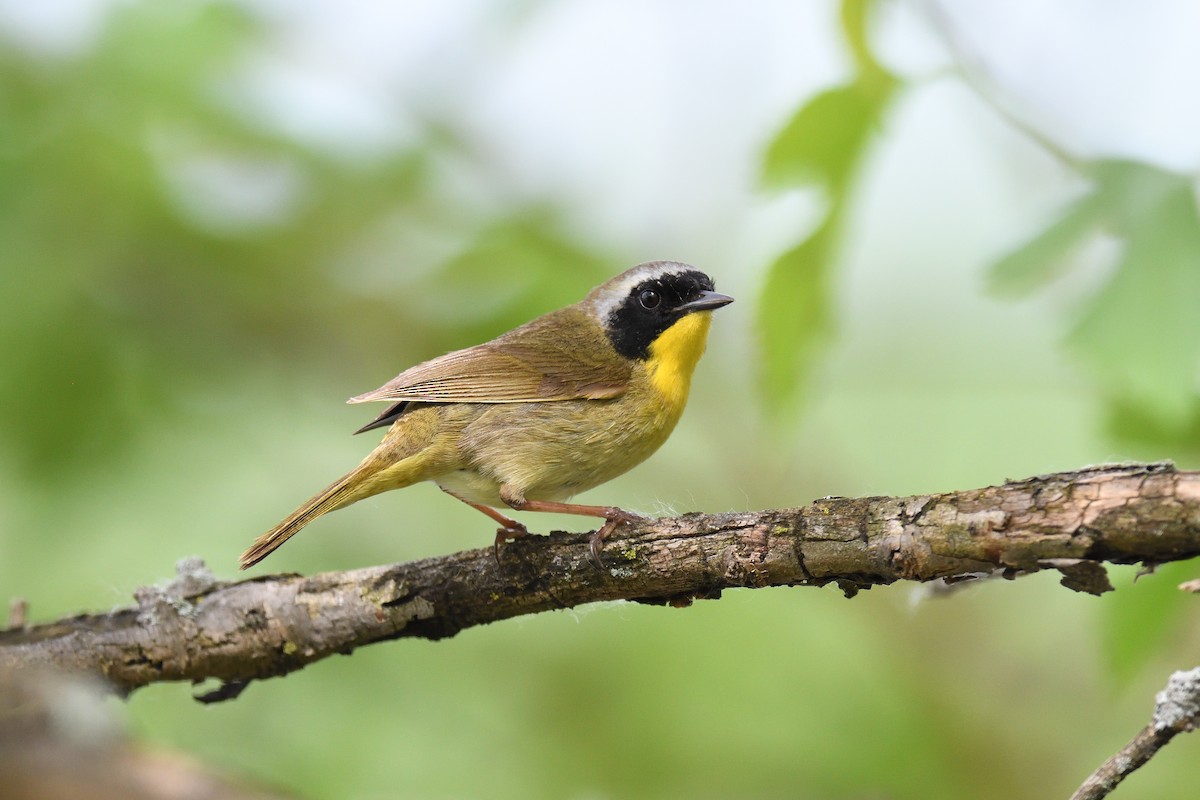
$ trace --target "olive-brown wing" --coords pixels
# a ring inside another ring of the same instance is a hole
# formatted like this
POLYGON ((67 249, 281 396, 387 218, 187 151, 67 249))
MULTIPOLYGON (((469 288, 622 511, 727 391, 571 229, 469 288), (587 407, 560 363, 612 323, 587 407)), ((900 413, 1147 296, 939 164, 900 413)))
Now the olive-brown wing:
POLYGON ((449 353, 410 368, 376 390, 351 398, 348 403, 376 401, 505 403, 614 398, 625 392, 633 366, 615 352, 601 327, 581 310, 571 306, 536 319, 485 344, 449 353))

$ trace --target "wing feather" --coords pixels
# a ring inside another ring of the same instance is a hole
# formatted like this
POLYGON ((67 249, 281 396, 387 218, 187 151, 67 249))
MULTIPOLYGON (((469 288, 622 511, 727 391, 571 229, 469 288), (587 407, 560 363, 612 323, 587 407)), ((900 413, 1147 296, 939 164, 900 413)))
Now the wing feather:
POLYGON ((604 399, 617 397, 626 390, 632 366, 615 352, 601 328, 581 308, 569 307, 538 318, 485 344, 455 351, 410 368, 376 390, 351 398, 348 402, 386 401, 503 403, 555 401, 573 399, 604 399))

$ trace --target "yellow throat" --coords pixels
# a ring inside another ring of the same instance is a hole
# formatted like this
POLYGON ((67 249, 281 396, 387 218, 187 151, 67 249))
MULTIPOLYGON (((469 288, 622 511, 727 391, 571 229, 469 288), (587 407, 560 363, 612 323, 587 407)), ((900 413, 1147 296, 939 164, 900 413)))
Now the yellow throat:
POLYGON ((705 351, 707 335, 711 324, 711 311, 699 311, 684 316, 656 338, 649 348, 649 357, 647 365, 652 385, 670 407, 681 410, 687 400, 692 375, 699 360, 705 351))

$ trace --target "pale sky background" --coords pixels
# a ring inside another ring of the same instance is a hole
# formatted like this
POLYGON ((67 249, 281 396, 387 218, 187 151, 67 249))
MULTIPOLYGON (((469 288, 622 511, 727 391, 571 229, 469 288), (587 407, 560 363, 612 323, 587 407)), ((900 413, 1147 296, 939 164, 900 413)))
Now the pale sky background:
MULTIPOLYGON (((610 233, 651 240, 690 225, 702 233, 710 217, 768 213, 752 186, 764 137, 777 128, 804 97, 837 82, 847 68, 834 27, 836 3, 759 0, 744 3, 581 0, 569 3, 503 2, 379 2, 375 0, 242 0, 275 28, 270 56, 247 66, 253 77, 247 90, 259 111, 296 136, 357 157, 405 139, 412 113, 446 115, 462 125, 504 166, 505 176, 533 196, 556 195, 610 233)), ((1152 0, 1135 4, 1113 0, 1014 0, 1001 4, 979 0, 883 2, 875 40, 890 66, 907 75, 935 78, 948 57, 927 21, 931 5, 942 10, 962 47, 1002 92, 1001 100, 1064 146, 1081 155, 1125 155, 1190 172, 1200 163, 1200 5, 1189 0, 1152 0)), ((0 0, 0 26, 20 45, 62 56, 91 42, 107 10, 121 0, 0 0)), ((923 112, 955 117, 965 112, 948 98, 923 112)))

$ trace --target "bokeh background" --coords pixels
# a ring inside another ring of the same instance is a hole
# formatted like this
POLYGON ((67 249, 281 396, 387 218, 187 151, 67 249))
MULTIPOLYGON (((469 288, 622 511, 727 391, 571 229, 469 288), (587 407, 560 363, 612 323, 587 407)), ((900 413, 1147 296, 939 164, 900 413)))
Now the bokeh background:
MULTIPOLYGON (((197 554, 226 579, 252 538, 363 456, 377 435, 348 436, 374 412, 342 403, 417 361, 482 340, 579 297, 593 285, 637 262, 665 257, 698 264, 739 301, 719 313, 688 411, 670 443, 643 467, 581 498, 656 513, 798 506, 818 496, 939 492, 1117 459, 1165 459, 1200 467, 1200 241, 1195 173, 1200 161, 1200 6, 1177 2, 846 0, 842 2, 374 2, 1 0, 0 38, 0 594, 28 599, 34 620, 127 604, 135 587, 168 579, 177 558, 197 554)), ((183 685, 139 690, 123 712, 139 737, 308 798, 1063 797, 1145 723, 1168 672, 1200 663, 1200 627, 1175 585, 1199 570, 1183 563, 1133 582, 1133 568, 1113 571, 1118 591, 1099 599, 1066 592, 1047 574, 931 598, 907 585, 874 589, 847 602, 834 588, 737 591, 682 611, 616 603, 504 622, 445 641, 380 644, 252 687, 237 701, 201 707, 183 685)), ((491 523, 427 485, 382 496, 319 521, 266 563, 265 569, 310 572, 405 560, 490 544, 491 523)), ((1118 790, 1120 798, 1195 798, 1200 742, 1184 736, 1118 790)), ((534 525, 579 530, 580 519, 538 517, 534 525)))

